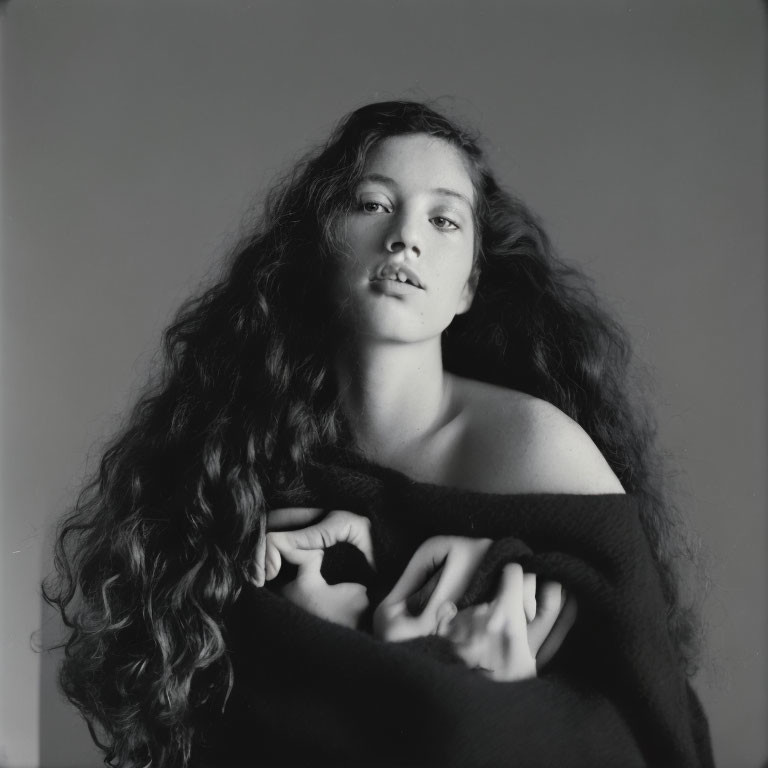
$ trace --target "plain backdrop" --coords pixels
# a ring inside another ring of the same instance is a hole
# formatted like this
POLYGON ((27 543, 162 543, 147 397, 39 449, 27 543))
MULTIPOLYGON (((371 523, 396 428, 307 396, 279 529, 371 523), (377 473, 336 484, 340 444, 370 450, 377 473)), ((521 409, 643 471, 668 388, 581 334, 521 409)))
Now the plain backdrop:
POLYGON ((762 766, 768 757, 766 546, 766 214, 765 7, 755 0, 679 1, 346 0, 198 1, 13 0, 2 7, 2 226, 0 374, 1 391, 0 668, 0 765, 89 768, 100 763, 84 724, 55 690, 56 653, 34 653, 34 643, 54 643, 60 627, 39 599, 38 582, 50 570, 51 525, 72 501, 85 472, 144 380, 162 329, 182 299, 212 270, 240 230, 240 221, 275 176, 328 131, 339 116, 369 101, 403 97, 432 100, 483 131, 497 175, 543 216, 563 256, 584 268, 631 331, 639 356, 655 370, 660 433, 688 515, 708 554, 712 587, 705 606, 708 640, 706 667, 695 681, 709 715, 718 765, 731 768, 762 766))

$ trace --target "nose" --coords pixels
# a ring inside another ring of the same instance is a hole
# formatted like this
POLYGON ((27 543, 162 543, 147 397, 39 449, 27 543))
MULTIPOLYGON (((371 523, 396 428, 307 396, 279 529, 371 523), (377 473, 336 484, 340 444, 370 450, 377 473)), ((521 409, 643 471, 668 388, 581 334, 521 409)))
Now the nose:
POLYGON ((417 258, 421 255, 421 240, 417 221, 415 216, 404 210, 392 217, 392 223, 386 235, 386 250, 393 254, 411 255, 417 258))

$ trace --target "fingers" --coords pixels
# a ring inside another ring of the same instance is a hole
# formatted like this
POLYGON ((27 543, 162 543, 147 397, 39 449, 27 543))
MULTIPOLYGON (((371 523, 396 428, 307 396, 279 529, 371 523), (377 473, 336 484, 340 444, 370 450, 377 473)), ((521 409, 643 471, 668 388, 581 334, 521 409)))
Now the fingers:
POLYGON ((273 510, 268 513, 267 522, 267 530, 270 531, 307 526, 314 522, 324 514, 323 508, 295 507, 290 508, 282 508, 273 510))
POLYGON ((265 516, 261 515, 259 522, 260 532, 256 548, 255 559, 255 582, 257 587, 261 587, 264 585, 266 578, 266 531, 265 516))
POLYGON ((443 637, 447 635, 450 630, 451 623, 456 616, 458 612, 456 604, 448 600, 440 606, 436 613, 436 625, 435 634, 443 637))
POLYGON ((491 614, 491 606, 487 603, 481 603, 458 611, 454 619, 447 624, 446 634, 454 643, 464 659, 472 666, 488 660, 483 658, 483 644, 489 640, 489 629, 488 625, 491 614))
POLYGON ((373 616, 373 628, 375 636, 387 642, 395 642, 410 639, 428 634, 430 632, 422 627, 420 618, 409 616, 405 600, 386 605, 382 602, 375 610, 373 616))
POLYGON ((438 581, 423 611, 428 620, 434 622, 438 610, 445 602, 456 602, 465 593, 474 574, 487 549, 492 543, 490 539, 473 539, 458 537, 450 537, 448 543, 448 549, 438 581))
POLYGON ((279 573, 282 563, 280 550, 269 538, 267 531, 289 527, 304 526, 316 520, 325 511, 321 508, 292 507, 272 510, 267 514, 266 525, 262 522, 261 536, 256 553, 256 580, 257 586, 263 586, 265 582, 275 578, 279 573))
MULTIPOLYGON (((488 623, 488 630, 495 632, 505 631, 509 637, 516 639, 527 639, 527 624, 525 604, 525 592, 526 576, 523 572, 522 566, 517 563, 511 563, 503 567, 500 587, 496 597, 492 603, 488 623)), ((528 578, 529 592, 531 580, 528 578)))
POLYGON ((575 621, 577 612, 576 601, 571 597, 566 599, 561 585, 553 581, 542 582, 537 597, 535 574, 525 574, 519 564, 512 563, 504 567, 497 595, 491 603, 474 606, 459 612, 452 620, 444 607, 438 625, 438 633, 452 640, 457 652, 469 666, 498 681, 525 679, 536 675, 536 670, 544 666, 558 651, 575 621))
POLYGON ((281 557, 279 549, 275 546, 271 539, 272 534, 265 535, 265 580, 269 581, 275 578, 278 574, 281 567, 281 557))
POLYGON ((553 628, 562 607, 562 587, 558 582, 549 581, 542 584, 539 597, 538 612, 528 628, 529 640, 533 654, 537 654, 541 646, 553 628))
POLYGON ((420 588, 427 579, 436 569, 440 567, 446 558, 449 550, 449 541, 447 537, 433 537, 424 542, 414 553, 402 574, 393 588, 384 600, 381 605, 392 605, 403 601, 413 592, 420 588))
POLYGON ((418 589, 410 594, 405 598, 405 602, 408 612, 412 616, 417 616, 422 614, 436 588, 442 574, 442 567, 438 567, 429 579, 418 589))
MULTIPOLYGON (((324 554, 322 549, 308 548, 287 548, 281 552, 277 547, 273 547, 274 551, 276 551, 281 558, 290 563, 299 567, 298 578, 302 577, 302 568, 305 569, 316 564, 319 572, 320 565, 324 554)), ((270 538, 273 534, 268 535, 270 538)))
MULTIPOLYGON (((267 536, 265 576, 266 580, 271 580, 279 573, 282 557, 293 563, 297 563, 298 552, 308 550, 323 550, 339 542, 347 542, 359 548, 371 567, 375 566, 369 519, 347 511, 334 510, 319 522, 299 530, 283 531, 272 530, 267 536)), ((269 523, 270 527, 316 518, 320 510, 312 508, 285 508, 271 513, 269 523)))
POLYGON ((375 565, 371 531, 371 523, 369 518, 342 510, 333 510, 324 521, 328 530, 332 543, 347 542, 357 547, 363 554, 371 567, 375 569, 375 565))
POLYGON ((304 535, 310 529, 303 529, 296 532, 276 532, 268 533, 266 537, 265 578, 267 582, 274 579, 280 571, 283 559, 290 563, 299 566, 311 561, 314 556, 318 555, 322 558, 323 547, 322 543, 312 546, 312 542, 315 541, 315 534, 304 535))
POLYGON ((277 550, 281 555, 286 556, 290 553, 296 550, 321 550, 325 548, 325 537, 322 529, 316 526, 313 526, 295 531, 288 531, 270 532, 268 535, 268 541, 271 546, 277 550))
POLYGON ((436 616, 439 609, 444 603, 457 601, 465 590, 468 579, 457 569, 451 569, 446 560, 440 573, 438 580, 421 613, 425 621, 431 626, 436 625, 436 616))
POLYGON ((497 594, 493 601, 457 611, 456 603, 464 594, 491 541, 445 536, 430 538, 419 547, 392 591, 377 608, 374 617, 374 632, 383 640, 399 640, 432 634, 450 639, 459 654, 471 667, 484 670, 495 680, 516 680, 531 677, 557 653, 576 619, 576 601, 571 597, 566 600, 562 586, 558 582, 537 580, 536 574, 524 572, 520 563, 510 563, 503 568, 497 594), (408 611, 408 601, 421 593, 427 594, 432 590, 426 606, 417 617, 408 611))
POLYGON ((460 611, 450 625, 446 636, 453 642, 455 651, 468 666, 494 681, 511 681, 527 679, 536 676, 536 665, 527 643, 525 614, 523 606, 523 574, 519 566, 507 566, 502 575, 502 585, 499 592, 499 597, 489 604, 479 604, 460 611))
POLYGON ((296 578, 281 588, 280 593, 289 600, 309 612, 321 618, 356 629, 363 613, 368 606, 367 589, 361 584, 351 582, 329 585, 325 581, 320 571, 323 555, 322 550, 307 550, 294 553, 300 562, 296 578))
POLYGON ((433 572, 440 567, 447 556, 447 540, 442 537, 435 537, 424 542, 413 555, 400 578, 390 592, 375 610, 373 620, 374 634, 385 641, 398 641, 431 634, 437 629, 436 621, 428 619, 423 610, 419 616, 413 616, 408 609, 408 597, 420 590, 433 572))
POLYGON ((524 573, 523 580, 523 604, 526 620, 529 622, 534 619, 537 611, 536 590, 536 575, 532 573, 524 573))
POLYGON ((551 630, 545 638, 536 656, 537 667, 541 668, 550 661, 560 648, 570 630, 574 624, 578 613, 576 599, 571 595, 567 595, 565 599, 553 626, 551 630))
POLYGON ((472 539, 463 537, 439 536, 428 539, 415 552, 397 583, 382 603, 383 608, 402 602, 422 587, 429 577, 437 576, 437 581, 419 617, 419 634, 427 634, 433 632, 437 624, 437 611, 444 603, 457 601, 464 593, 480 561, 491 543, 491 539, 472 539))
POLYGON ((446 631, 450 620, 449 615, 456 607, 449 607, 463 594, 479 563, 491 543, 491 539, 475 539, 451 536, 439 536, 428 539, 415 552, 397 583, 377 608, 374 614, 374 630, 377 636, 387 641, 408 639, 446 631), (432 590, 423 609, 416 617, 408 610, 409 598, 423 591, 426 595, 427 588, 432 590))

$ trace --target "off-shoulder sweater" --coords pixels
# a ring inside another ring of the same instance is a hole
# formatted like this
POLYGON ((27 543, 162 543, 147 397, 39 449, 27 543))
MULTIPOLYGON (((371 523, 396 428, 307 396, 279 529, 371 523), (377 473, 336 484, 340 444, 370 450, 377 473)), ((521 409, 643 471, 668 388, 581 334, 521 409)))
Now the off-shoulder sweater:
POLYGON ((629 495, 487 494, 417 482, 396 471, 376 466, 352 454, 336 451, 306 471, 304 505, 353 511, 370 519, 377 569, 370 573, 358 552, 336 546, 326 551, 322 572, 328 582, 359 581, 366 584, 372 607, 392 588, 419 544, 437 534, 484 537, 495 540, 458 607, 487 600, 495 589, 501 567, 514 560, 528 571, 560 582, 578 601, 577 621, 551 663, 534 679, 499 683, 465 667, 445 638, 433 637, 404 642, 383 642, 365 631, 337 625, 312 615, 267 588, 245 587, 226 618, 227 640, 234 671, 234 686, 223 713, 212 714, 198 729, 193 759, 194 766, 439 766, 443 768, 485 766, 627 767, 632 766, 713 766, 707 719, 681 667, 667 624, 667 611, 660 576, 638 515, 637 500, 629 495))

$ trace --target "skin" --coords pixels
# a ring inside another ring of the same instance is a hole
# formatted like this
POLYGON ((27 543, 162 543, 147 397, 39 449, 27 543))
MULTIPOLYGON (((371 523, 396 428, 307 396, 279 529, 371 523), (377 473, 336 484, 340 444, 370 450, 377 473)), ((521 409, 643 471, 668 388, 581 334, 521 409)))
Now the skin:
POLYGON ((343 407, 354 434, 357 447, 378 462, 388 466, 426 449, 435 461, 447 437, 441 428, 449 417, 448 385, 442 367, 440 336, 456 314, 468 310, 473 294, 468 282, 473 260, 475 236, 472 221, 473 187, 461 155, 446 142, 419 134, 386 139, 372 155, 356 193, 356 205, 343 224, 348 248, 340 257, 332 290, 350 333, 338 352, 334 367, 343 407), (396 271, 402 265, 418 275, 424 289, 405 288, 372 279, 384 273, 396 271), (434 191, 450 190, 453 194, 434 191))
MULTIPOLYGON (((535 397, 452 375, 442 369, 441 334, 457 314, 468 311, 474 297, 470 279, 476 243, 472 212, 475 191, 462 154, 448 142, 421 134, 386 138, 371 155, 355 195, 355 205, 342 224, 346 247, 339 257, 330 287, 348 332, 333 364, 344 413, 350 425, 356 448, 374 462, 402 472, 420 481, 492 493, 624 493, 621 485, 585 431, 558 409, 535 397), (418 284, 414 287, 392 279, 400 272, 418 284)), ((456 605, 489 542, 459 537, 434 537, 419 548, 395 588, 376 610, 374 628, 381 639, 395 640, 433 633, 448 637, 467 664, 498 681, 528 678, 556 651, 575 619, 575 603, 565 600, 559 583, 542 582, 513 564, 506 567, 494 601, 457 612, 456 605), (407 597, 423 587, 425 574, 431 574, 431 595, 419 617, 411 617, 404 608, 407 597)), ((345 603, 342 589, 351 585, 326 585, 320 574, 321 551, 335 541, 350 541, 372 558, 367 520, 347 512, 333 512, 317 522, 323 511, 302 509, 273 510, 259 557, 263 583, 278 573, 283 558, 299 565, 299 575, 288 596, 312 612, 353 628, 367 604, 356 591, 345 603), (301 531, 281 532, 281 528, 302 526, 301 531)))
MULTIPOLYGON (((576 601, 566 599, 560 584, 552 581, 537 582, 536 575, 524 573, 519 565, 511 562, 502 570, 500 586, 494 600, 458 611, 456 605, 492 542, 488 539, 447 536, 437 536, 426 540, 417 550, 396 585, 374 613, 374 632, 381 640, 394 642, 437 633, 453 642, 455 650, 465 663, 495 681, 512 681, 534 676, 555 654, 576 619, 576 601), (408 599, 422 594, 426 603, 418 615, 412 616, 407 607, 408 599)), ((285 597, 317 616, 354 629, 368 605, 366 589, 358 583, 327 584, 320 573, 324 549, 337 542, 348 542, 359 548, 374 569, 375 565, 369 519, 346 511, 334 510, 327 514, 320 508, 287 508, 271 511, 269 518, 270 530, 264 545, 266 581, 276 577, 284 559, 298 566, 298 576, 282 591, 285 597), (297 526, 299 530, 281 530, 297 526)))
POLYGON ((597 448, 579 426, 550 403, 516 392, 444 372, 439 338, 456 315, 468 310, 474 295, 469 283, 475 245, 473 219, 474 189, 462 155, 447 142, 418 134, 386 139, 372 155, 356 193, 356 206, 344 223, 347 249, 340 257, 332 288, 351 334, 340 347, 334 366, 345 414, 351 424, 357 448, 375 462, 404 472, 418 480, 489 492, 623 493, 622 487, 597 448), (425 288, 411 290, 372 278, 405 266, 417 274, 425 288))

